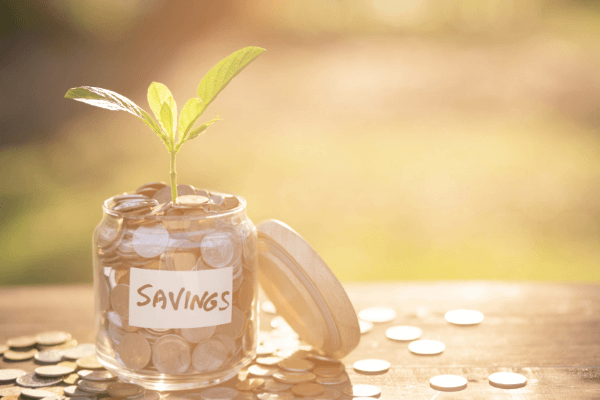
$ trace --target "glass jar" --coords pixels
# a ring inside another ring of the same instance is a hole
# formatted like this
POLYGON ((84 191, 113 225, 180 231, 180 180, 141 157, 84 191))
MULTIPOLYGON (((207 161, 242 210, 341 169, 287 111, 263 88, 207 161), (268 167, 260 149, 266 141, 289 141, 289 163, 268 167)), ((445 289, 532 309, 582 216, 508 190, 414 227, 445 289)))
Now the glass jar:
POLYGON ((97 355, 102 365, 125 380, 158 390, 183 390, 213 385, 234 377, 240 369, 249 364, 255 355, 258 330, 257 231, 246 215, 246 201, 240 196, 204 191, 185 185, 178 185, 178 200, 175 205, 170 202, 170 188, 162 183, 146 185, 134 193, 112 197, 103 203, 103 217, 93 236, 93 260, 95 299, 95 323, 97 355))

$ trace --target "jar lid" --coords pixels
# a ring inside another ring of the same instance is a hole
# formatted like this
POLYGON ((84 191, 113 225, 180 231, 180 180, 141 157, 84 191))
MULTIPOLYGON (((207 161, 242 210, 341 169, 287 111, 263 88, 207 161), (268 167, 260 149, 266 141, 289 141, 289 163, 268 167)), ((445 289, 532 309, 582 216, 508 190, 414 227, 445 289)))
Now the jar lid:
POLYGON ((258 252, 259 262, 258 275, 259 281, 268 298, 272 301, 278 312, 303 340, 332 357, 340 359, 351 352, 358 345, 360 338, 360 331, 357 315, 343 287, 328 266, 312 247, 297 233, 284 223, 276 220, 266 220, 257 224, 258 238, 258 252))

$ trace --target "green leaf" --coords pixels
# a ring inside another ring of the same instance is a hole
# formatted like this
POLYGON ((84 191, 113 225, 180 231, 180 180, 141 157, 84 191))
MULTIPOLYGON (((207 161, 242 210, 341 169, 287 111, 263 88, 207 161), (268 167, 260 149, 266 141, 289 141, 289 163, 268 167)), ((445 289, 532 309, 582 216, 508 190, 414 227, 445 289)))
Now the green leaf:
POLYGON ((197 96, 203 103, 205 109, 229 83, 237 75, 249 64, 253 61, 266 50, 258 47, 246 47, 235 52, 222 60, 209 71, 202 79, 197 89, 197 96))
POLYGON ((206 131, 207 128, 215 122, 221 119, 217 115, 215 118, 201 125, 190 132, 189 136, 180 142, 177 148, 177 150, 180 148, 183 143, 193 139, 206 131))
POLYGON ((172 94, 165 84, 156 82, 152 82, 148 89, 147 98, 150 106, 155 116, 163 126, 168 133, 168 131, 164 125, 166 124, 162 119, 162 108, 164 103, 166 102, 170 108, 172 113, 171 117, 172 125, 177 119, 177 108, 176 103, 172 94))
POLYGON ((202 101, 197 98, 190 98, 186 103, 181 111, 179 119, 179 135, 180 141, 185 141, 187 134, 191 129, 196 121, 204 110, 202 101))
POLYGON ((166 132, 169 137, 172 144, 176 143, 174 137, 173 117, 172 110, 167 101, 162 104, 160 115, 160 119, 166 132))
POLYGON ((65 94, 65 98, 71 99, 110 110, 116 110, 125 111, 139 118, 156 133, 167 147, 171 151, 171 147, 167 138, 156 121, 145 111, 138 106, 132 101, 125 97, 115 92, 105 89, 94 87, 83 86, 83 87, 72 88, 65 94))

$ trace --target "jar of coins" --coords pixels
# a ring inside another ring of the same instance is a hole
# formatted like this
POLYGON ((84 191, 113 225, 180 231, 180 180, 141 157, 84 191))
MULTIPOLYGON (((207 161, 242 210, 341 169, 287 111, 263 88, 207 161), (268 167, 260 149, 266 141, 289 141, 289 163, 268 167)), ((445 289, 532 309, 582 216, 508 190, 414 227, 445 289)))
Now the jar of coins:
POLYGON ((305 343, 327 359, 341 359, 358 345, 360 334, 356 313, 343 288, 333 273, 309 244, 287 225, 275 220, 262 221, 255 227, 246 214, 246 201, 240 196, 209 191, 186 185, 178 185, 176 202, 172 202, 171 187, 161 182, 145 184, 135 192, 112 197, 103 203, 103 218, 93 234, 93 256, 96 309, 96 343, 98 360, 109 370, 119 375, 121 379, 159 390, 182 390, 213 385, 232 378, 255 357, 258 337, 258 297, 258 282, 279 313, 305 343))
POLYGON ((187 185, 178 185, 178 196, 176 204, 171 203, 171 188, 163 183, 152 183, 142 186, 137 192, 113 197, 103 203, 103 219, 94 231, 94 281, 96 297, 96 338, 98 357, 105 367, 127 380, 160 390, 177 390, 212 385, 230 378, 253 359, 257 338, 257 235, 255 227, 246 215, 245 200, 238 196, 199 190, 187 185))

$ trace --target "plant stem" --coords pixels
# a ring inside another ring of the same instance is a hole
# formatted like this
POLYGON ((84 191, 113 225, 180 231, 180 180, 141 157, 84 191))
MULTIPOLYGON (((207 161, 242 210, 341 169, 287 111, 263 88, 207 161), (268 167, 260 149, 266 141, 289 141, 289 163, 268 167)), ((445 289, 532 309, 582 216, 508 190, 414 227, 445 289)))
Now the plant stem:
POLYGON ((172 202, 175 203, 177 198, 177 183, 176 162, 176 155, 177 153, 178 152, 174 151, 170 153, 171 157, 170 168, 171 188, 172 196, 172 202))

